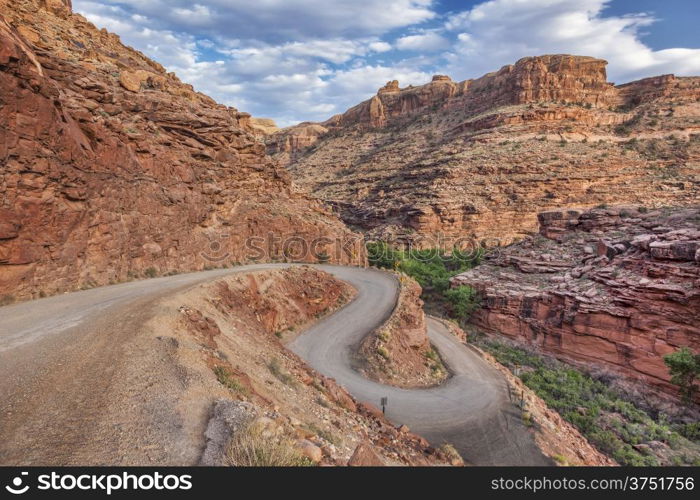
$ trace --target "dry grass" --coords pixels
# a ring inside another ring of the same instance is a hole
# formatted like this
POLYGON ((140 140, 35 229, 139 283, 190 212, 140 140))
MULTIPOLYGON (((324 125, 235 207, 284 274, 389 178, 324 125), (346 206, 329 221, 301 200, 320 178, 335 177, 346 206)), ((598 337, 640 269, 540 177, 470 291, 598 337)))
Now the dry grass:
POLYGON ((226 387, 235 392, 247 396, 251 393, 250 392, 247 387, 246 387, 233 377, 230 372, 225 366, 214 366, 213 370, 219 382, 226 387))
POLYGON ((268 364, 268 368, 275 377, 286 385, 294 388, 297 385, 294 377, 284 370, 280 362, 277 358, 273 358, 268 364))
POLYGON ((263 426, 251 424, 236 433, 229 444, 226 456, 229 465, 247 467, 293 467, 313 465, 311 461, 305 457, 296 449, 292 440, 284 436, 280 437, 267 435, 263 426))
POLYGON ((464 462, 462 457, 453 445, 448 443, 445 443, 439 447, 440 450, 450 461, 455 463, 460 462, 464 462))

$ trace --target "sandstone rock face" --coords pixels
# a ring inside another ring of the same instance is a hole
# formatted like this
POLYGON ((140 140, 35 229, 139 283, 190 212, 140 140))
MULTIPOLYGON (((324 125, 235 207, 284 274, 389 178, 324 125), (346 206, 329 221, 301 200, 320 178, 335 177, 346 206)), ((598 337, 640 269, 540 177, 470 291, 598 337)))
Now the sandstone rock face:
POLYGON ((98 30, 81 16, 66 12, 71 2, 0 1, 0 81, 0 291, 17 299, 129 279, 153 267, 150 273, 201 269, 246 260, 284 259, 295 260, 349 262, 364 255, 354 235, 332 216, 328 209, 292 188, 288 175, 265 156, 264 147, 251 134, 249 115, 219 104, 186 85, 141 54, 122 45, 117 36, 98 30), (291 248, 283 243, 291 237, 301 237, 291 248), (65 15, 55 16, 56 5, 63 5, 65 15))
POLYGON ((40 0, 40 4, 42 8, 46 9, 54 13, 59 14, 66 15, 72 12, 72 0, 40 0))
POLYGON ((272 154, 281 162, 286 164, 292 161, 300 153, 317 141, 319 137, 327 133, 328 129, 322 125, 313 123, 304 122, 298 125, 287 128, 267 136, 264 139, 266 143, 268 153, 272 154))
POLYGON ((381 382, 397 386, 410 387, 430 386, 438 384, 446 378, 447 372, 432 349, 427 334, 426 318, 423 309, 423 302, 420 298, 422 290, 419 284, 405 275, 399 275, 401 289, 394 313, 381 328, 367 336, 362 342, 359 353, 361 360, 359 367, 367 376, 381 382))
POLYGON ((377 454, 369 443, 360 443, 356 448, 348 462, 348 466, 373 467, 383 466, 385 465, 381 458, 377 454))
POLYGON ((440 74, 424 86, 401 88, 396 81, 389 82, 374 97, 319 125, 314 133, 309 133, 310 123, 287 129, 266 138, 269 152, 288 167, 298 185, 334 205, 346 222, 365 231, 372 237, 423 246, 448 246, 461 238, 507 243, 537 231, 537 212, 564 207, 591 207, 601 204, 633 203, 646 206, 693 204, 700 195, 698 172, 700 168, 700 78, 666 75, 618 86, 606 82, 605 61, 588 57, 553 55, 527 58, 477 79, 457 83, 440 74))
POLYGON ((471 82, 468 89, 472 93, 482 92, 485 96, 484 101, 488 106, 513 105, 545 101, 571 103, 583 103, 598 107, 606 107, 617 104, 617 93, 612 84, 607 82, 605 68, 607 61, 590 57, 563 55, 546 55, 538 57, 527 57, 520 60, 513 65, 505 66, 498 71, 471 82))
POLYGON ((570 361, 607 368, 626 376, 641 380, 662 391, 675 395, 677 388, 669 383, 669 374, 662 357, 685 345, 700 352, 700 265, 695 257, 700 244, 700 208, 666 209, 641 212, 631 207, 551 212, 540 215, 541 233, 491 255, 486 263, 453 279, 453 286, 465 284, 477 288, 483 296, 483 308, 473 316, 473 323, 487 332, 506 336, 539 346, 543 350, 570 361))
POLYGON ((255 135, 260 137, 264 137, 270 135, 279 131, 280 130, 274 120, 267 118, 259 118, 251 117, 249 121, 250 127, 255 135))

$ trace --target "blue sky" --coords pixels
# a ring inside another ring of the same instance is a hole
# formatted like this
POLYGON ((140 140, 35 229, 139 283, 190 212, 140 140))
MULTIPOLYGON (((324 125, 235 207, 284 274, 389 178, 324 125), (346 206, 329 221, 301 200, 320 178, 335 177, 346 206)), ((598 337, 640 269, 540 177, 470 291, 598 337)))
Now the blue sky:
POLYGON ((271 117, 284 127, 305 120, 322 121, 373 95, 386 81, 396 79, 403 85, 426 83, 433 74, 447 74, 456 80, 478 77, 525 56, 558 53, 588 55, 608 59, 608 80, 620 83, 658 74, 700 75, 700 36, 697 24, 700 19, 700 0, 491 0, 483 1, 432 0, 169 0, 73 0, 74 9, 96 24, 120 35, 125 43, 143 51, 201 91, 226 104, 261 117, 271 117))

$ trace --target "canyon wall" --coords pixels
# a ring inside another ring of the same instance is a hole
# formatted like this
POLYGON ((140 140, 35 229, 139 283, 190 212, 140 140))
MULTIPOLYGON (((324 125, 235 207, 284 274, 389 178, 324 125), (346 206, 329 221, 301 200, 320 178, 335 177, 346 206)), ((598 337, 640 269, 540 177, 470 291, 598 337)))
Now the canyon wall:
POLYGON ((249 115, 216 103, 135 50, 122 45, 117 36, 96 28, 80 15, 70 13, 70 1, 0 1, 0 192, 0 295, 6 301, 115 282, 142 275, 201 269, 250 260, 282 259, 347 263, 364 261, 364 249, 355 236, 322 205, 292 188, 288 174, 265 155, 264 146, 254 138, 249 115), (283 243, 296 237, 294 249, 283 243))
POLYGON ((289 127, 267 137, 268 151, 289 169, 299 186, 335 206, 345 222, 378 239, 422 246, 448 246, 460 238, 492 240, 505 244, 537 231, 537 212, 564 207, 593 207, 600 204, 632 203, 651 207, 693 204, 700 195, 700 78, 665 75, 617 86, 606 81, 605 61, 589 57, 564 55, 529 57, 477 79, 457 82, 438 74, 426 85, 401 88, 396 80, 387 83, 374 97, 322 123, 289 127))
POLYGON ((589 367, 602 367, 641 381, 664 392, 676 394, 677 388, 671 384, 668 370, 663 361, 663 356, 685 346, 700 352, 700 208, 643 210, 633 207, 614 207, 583 211, 571 210, 546 212, 539 215, 540 233, 519 243, 493 252, 483 265, 453 278, 452 286, 469 285, 481 292, 483 307, 472 316, 472 323, 485 332, 502 335, 537 346, 547 353, 589 367))

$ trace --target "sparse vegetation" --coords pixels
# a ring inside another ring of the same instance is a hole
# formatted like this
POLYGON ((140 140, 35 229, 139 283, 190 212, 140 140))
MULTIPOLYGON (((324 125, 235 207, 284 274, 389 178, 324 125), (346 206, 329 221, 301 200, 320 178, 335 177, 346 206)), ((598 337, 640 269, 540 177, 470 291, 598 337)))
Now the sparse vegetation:
POLYGON ((155 278, 158 274, 157 270, 153 267, 149 267, 144 271, 144 275, 148 278, 155 278))
MULTIPOLYGON (((663 414, 654 417, 631 402, 623 399, 607 384, 564 363, 492 339, 480 339, 478 344, 495 356, 498 361, 513 370, 525 384, 568 421, 578 428, 591 443, 623 465, 636 466, 659 465, 660 457, 648 443, 660 442, 670 460, 690 465, 700 459, 700 448, 689 440, 688 436, 697 437, 698 426, 672 426, 663 414)), ((524 412, 523 421, 527 424, 524 412)))
POLYGON ((283 370, 280 362, 277 358, 273 358, 268 364, 268 368, 273 375, 279 380, 286 385, 292 387, 296 387, 296 382, 292 375, 283 370))
POLYGON ((443 443, 439 448, 442 453, 451 461, 456 462, 454 463, 459 463, 463 462, 463 459, 459 453, 453 445, 449 443, 443 443))
POLYGON ((324 429, 313 423, 308 423, 301 426, 306 430, 320 437, 331 444, 338 445, 340 444, 340 439, 331 432, 324 429))
POLYGON ((231 466, 264 467, 310 466, 314 464, 296 449, 292 440, 286 437, 271 437, 265 434, 263 427, 254 423, 246 426, 235 433, 230 442, 227 451, 227 461, 231 466))
POLYGON ((246 387, 233 377, 229 370, 225 367, 220 365, 216 365, 213 370, 219 382, 226 387, 236 393, 244 395, 248 395, 249 391, 246 387))

